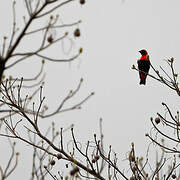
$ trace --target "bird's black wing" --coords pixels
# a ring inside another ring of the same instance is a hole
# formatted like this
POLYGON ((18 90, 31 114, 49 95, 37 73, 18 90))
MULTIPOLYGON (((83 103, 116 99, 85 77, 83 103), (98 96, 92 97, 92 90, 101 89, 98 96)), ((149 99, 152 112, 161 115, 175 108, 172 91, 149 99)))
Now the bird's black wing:
POLYGON ((149 72, 150 66, 150 61, 148 60, 139 60, 137 61, 138 65, 138 69, 141 71, 145 72, 147 74, 149 72))

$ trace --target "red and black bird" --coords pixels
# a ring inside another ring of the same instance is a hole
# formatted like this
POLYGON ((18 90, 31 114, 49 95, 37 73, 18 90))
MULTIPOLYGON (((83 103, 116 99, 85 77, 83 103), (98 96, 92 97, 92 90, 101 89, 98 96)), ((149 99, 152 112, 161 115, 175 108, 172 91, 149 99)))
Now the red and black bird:
POLYGON ((138 65, 139 74, 140 78, 140 86, 141 84, 145 85, 146 83, 147 74, 148 74, 150 67, 150 63, 149 56, 146 50, 145 51, 144 49, 139 51, 141 54, 141 58, 137 61, 138 65))

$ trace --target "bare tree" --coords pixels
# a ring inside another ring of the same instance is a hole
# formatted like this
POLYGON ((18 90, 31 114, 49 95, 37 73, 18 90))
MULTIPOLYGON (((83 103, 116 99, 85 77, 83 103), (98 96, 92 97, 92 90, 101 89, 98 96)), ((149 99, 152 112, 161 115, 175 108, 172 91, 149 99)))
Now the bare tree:
MULTIPOLYGON (((174 116, 170 108, 166 103, 161 103, 167 110, 164 116, 157 112, 157 117, 151 118, 152 128, 151 132, 145 135, 151 140, 150 145, 160 147, 161 152, 156 154, 156 164, 153 166, 148 157, 144 158, 136 156, 135 146, 132 142, 130 151, 128 152, 127 161, 129 165, 129 174, 125 172, 120 165, 117 154, 110 145, 108 149, 104 149, 104 136, 102 130, 102 120, 100 120, 100 136, 94 134, 93 138, 84 145, 76 138, 76 132, 73 125, 66 129, 61 128, 60 130, 55 128, 55 122, 50 125, 46 132, 43 131, 39 123, 40 119, 51 117, 59 113, 67 112, 73 110, 79 109, 94 93, 92 92, 78 102, 65 108, 66 103, 78 94, 84 79, 80 79, 79 83, 76 88, 68 93, 53 112, 47 113, 48 108, 44 103, 45 98, 43 94, 44 78, 43 74, 45 60, 53 62, 70 62, 76 60, 84 50, 80 47, 78 52, 72 56, 66 59, 58 57, 47 56, 45 52, 57 43, 68 37, 69 34, 65 28, 75 28, 73 34, 76 38, 81 35, 80 29, 76 26, 82 21, 72 22, 65 24, 58 24, 59 15, 55 15, 55 11, 62 8, 68 4, 75 3, 85 4, 85 0, 68 0, 64 1, 56 0, 24 0, 25 7, 28 15, 24 16, 24 27, 17 27, 15 0, 12 5, 13 13, 13 19, 12 32, 9 38, 4 36, 2 49, 0 55, 0 78, 1 82, 0 91, 0 111, 1 115, 0 122, 0 136, 8 138, 10 147, 12 152, 5 167, 0 166, 1 179, 6 179, 15 171, 18 164, 18 154, 15 150, 15 143, 10 140, 16 140, 29 145, 33 148, 32 161, 32 166, 30 178, 32 180, 46 179, 50 177, 55 180, 62 179, 99 179, 103 180, 108 179, 145 180, 154 179, 180 179, 178 154, 179 156, 179 112, 174 116), (28 60, 31 57, 39 58, 42 62, 40 69, 34 77, 28 78, 11 77, 5 78, 4 73, 10 68, 15 68, 18 63, 28 60), (22 42, 26 37, 35 35, 40 34, 41 40, 37 44, 36 48, 24 49, 21 52, 18 47, 22 46, 22 42), (40 27, 33 29, 33 23, 37 21, 41 22, 44 18, 48 21, 44 26, 40 23, 40 27), (64 163, 67 170, 60 169, 59 171, 53 171, 58 163, 64 163), (65 140, 64 134, 66 131, 71 134, 71 142, 65 140), (64 30, 62 34, 55 36, 54 31, 64 30), (170 130, 164 132, 165 127, 170 130), (31 89, 31 95, 27 90, 31 89), (170 156, 166 155, 170 152, 170 156)), ((167 59, 167 63, 170 68, 170 74, 164 68, 160 67, 161 71, 156 70, 151 63, 154 75, 147 74, 152 78, 165 85, 176 92, 179 97, 180 95, 179 86, 177 80, 178 75, 174 69, 174 58, 167 59)), ((133 69, 138 70, 134 65, 133 69)))
MULTIPOLYGON (((180 141, 179 134, 179 110, 174 116, 171 109, 166 103, 162 102, 162 104, 165 108, 165 114, 163 115, 157 112, 157 117, 150 119, 152 126, 150 133, 146 133, 146 137, 150 138, 151 143, 150 144, 154 146, 159 147, 162 152, 159 159, 156 159, 156 163, 153 169, 150 165, 151 164, 147 157, 144 165, 142 162, 144 158, 136 158, 135 154, 134 145, 132 145, 132 149, 130 155, 130 164, 133 174, 132 178, 139 179, 157 179, 155 180, 164 179, 180 179, 179 167, 180 163, 179 158, 179 145, 180 141), (151 167, 149 171, 145 171, 145 167, 149 164, 150 167, 151 167), (133 162, 133 167, 131 162, 133 162), (138 168, 141 167, 141 169, 138 168)), ((177 80, 178 76, 174 68, 174 57, 169 59, 165 60, 169 68, 170 69, 165 69, 160 65, 160 70, 156 70, 152 64, 151 65, 154 75, 150 74, 146 74, 157 81, 161 83, 170 89, 176 92, 179 97, 180 95, 179 84, 177 80)), ((132 69, 138 70, 133 64, 132 69)))
MULTIPOLYGON (((44 76, 40 79, 43 73, 44 67, 44 59, 53 62, 69 62, 73 61, 79 57, 83 50, 81 47, 78 52, 72 56, 66 59, 59 57, 53 58, 44 54, 46 51, 59 42, 68 37, 67 28, 75 27, 74 33, 74 37, 78 37, 81 35, 80 30, 77 25, 81 23, 81 20, 64 24, 65 23, 58 24, 59 15, 55 15, 56 10, 60 9, 68 4, 75 3, 82 5, 86 4, 84 0, 77 1, 73 0, 60 1, 58 0, 24 0, 25 7, 27 11, 27 15, 24 16, 24 27, 17 27, 16 10, 16 2, 12 2, 13 18, 12 31, 10 37, 4 36, 2 49, 0 55, 0 77, 1 85, 0 89, 1 93, 0 97, 1 129, 1 135, 10 139, 18 139, 29 144, 34 148, 32 176, 32 180, 36 176, 37 179, 44 178, 47 173, 48 166, 43 167, 41 162, 46 156, 46 154, 67 160, 72 162, 76 161, 70 155, 64 151, 61 143, 61 148, 53 144, 55 138, 59 135, 62 140, 62 131, 52 135, 52 139, 47 139, 46 134, 42 134, 40 129, 38 126, 38 118, 47 118, 59 113, 77 109, 80 109, 82 104, 88 100, 94 93, 90 93, 87 97, 69 107, 64 108, 65 103, 76 95, 80 89, 83 81, 83 79, 81 79, 77 87, 74 91, 72 89, 52 113, 46 114, 47 106, 43 104, 44 99, 42 91, 44 82, 44 76), (35 77, 28 78, 10 77, 5 79, 4 73, 10 68, 14 68, 19 63, 27 60, 34 56, 42 60, 42 65, 39 71, 35 77), (22 42, 25 38, 37 34, 42 37, 40 42, 35 41, 38 48, 31 47, 31 51, 24 49, 20 52, 18 47, 23 46, 22 42), (34 30, 32 24, 38 21, 42 22, 45 17, 47 22, 44 26, 40 22, 40 27, 34 30), (37 109, 35 105, 33 98, 39 93, 39 105, 37 109), (59 38, 52 33, 59 30, 63 31, 64 28, 64 33, 59 34, 59 38), (35 165, 35 160, 38 157, 40 163, 38 169, 35 165), (37 156, 37 150, 39 149, 45 153, 41 156, 37 156), (31 94, 26 95, 26 89, 28 89, 31 88, 31 94), (58 155, 49 149, 54 149, 58 155), (34 85, 27 85, 31 82, 34 85), (61 153, 65 155, 61 158, 61 153), (20 125, 22 129, 19 130, 20 125), (30 125, 26 124, 27 121, 30 125), (44 141, 45 145, 41 142, 44 141), (45 169, 46 173, 44 173, 45 169)), ((12 154, 4 171, 1 166, 1 175, 2 179, 7 178, 15 169, 17 165, 17 158, 14 166, 11 169, 10 166, 15 155, 14 143, 10 143, 10 147, 12 148, 12 154)), ((83 168, 87 168, 81 164, 80 164, 83 168)), ((55 131, 53 128, 53 134, 55 131)))

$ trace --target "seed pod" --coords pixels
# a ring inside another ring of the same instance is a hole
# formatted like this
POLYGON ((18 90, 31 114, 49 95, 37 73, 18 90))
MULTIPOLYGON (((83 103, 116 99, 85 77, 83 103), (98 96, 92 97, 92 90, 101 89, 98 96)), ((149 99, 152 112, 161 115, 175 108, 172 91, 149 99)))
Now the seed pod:
POLYGON ((56 156, 58 160, 62 158, 62 155, 60 153, 56 155, 56 156))
POLYGON ((83 48, 80 48, 79 51, 80 55, 83 51, 83 48))
POLYGON ((81 5, 85 4, 85 0, 81 0, 79 1, 81 5))
POLYGON ((97 155, 92 159, 92 163, 94 163, 98 161, 100 157, 101 156, 97 155))
POLYGON ((70 171, 70 175, 73 176, 78 172, 79 172, 79 168, 77 167, 76 167, 70 171))
POLYGON ((172 178, 175 179, 176 177, 175 173, 174 175, 173 173, 172 178))
POLYGON ((155 118, 156 125, 157 124, 161 123, 160 122, 160 118, 159 117, 155 118))
POLYGON ((52 43, 54 39, 53 38, 51 34, 47 39, 48 42, 51 43, 52 43))
POLYGON ((74 36, 76 37, 80 37, 81 33, 80 34, 80 29, 78 27, 74 32, 74 36))
POLYGON ((55 161, 53 160, 51 160, 50 165, 54 166, 55 165, 55 161))

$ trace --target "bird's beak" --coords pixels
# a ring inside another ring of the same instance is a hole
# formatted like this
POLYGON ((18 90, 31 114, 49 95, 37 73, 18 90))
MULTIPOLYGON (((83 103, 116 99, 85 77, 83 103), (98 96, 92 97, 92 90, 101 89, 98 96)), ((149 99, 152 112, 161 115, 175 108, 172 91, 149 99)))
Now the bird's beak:
POLYGON ((142 50, 138 51, 142 56, 142 51, 140 51, 142 50))

